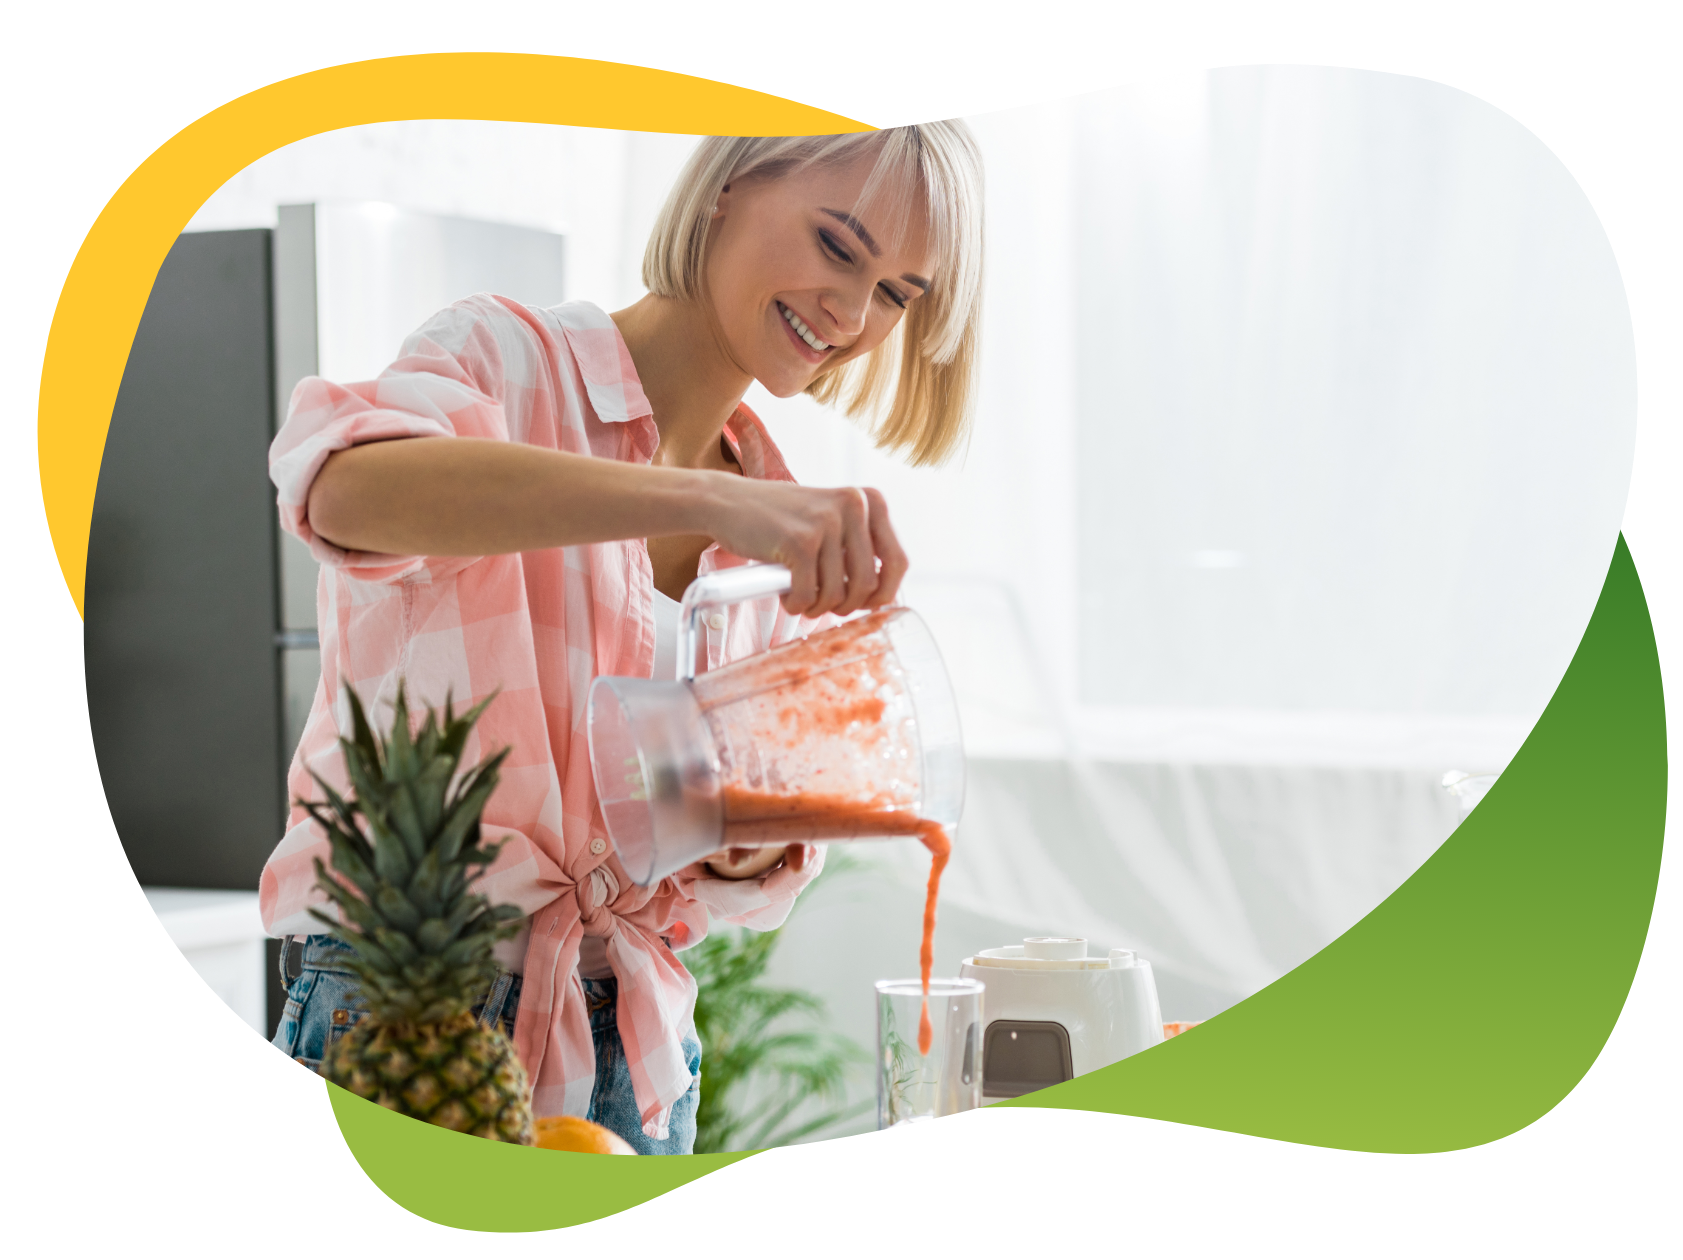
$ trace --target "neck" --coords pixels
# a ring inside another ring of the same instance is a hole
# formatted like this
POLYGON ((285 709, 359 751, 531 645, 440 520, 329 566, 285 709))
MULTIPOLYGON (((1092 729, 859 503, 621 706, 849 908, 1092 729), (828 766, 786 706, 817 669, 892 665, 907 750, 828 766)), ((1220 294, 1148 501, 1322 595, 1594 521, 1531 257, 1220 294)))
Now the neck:
POLYGON ((723 468, 719 437, 752 381, 726 354, 702 304, 649 295, 611 316, 624 339, 644 391, 649 400, 661 442, 652 463, 673 467, 723 468))

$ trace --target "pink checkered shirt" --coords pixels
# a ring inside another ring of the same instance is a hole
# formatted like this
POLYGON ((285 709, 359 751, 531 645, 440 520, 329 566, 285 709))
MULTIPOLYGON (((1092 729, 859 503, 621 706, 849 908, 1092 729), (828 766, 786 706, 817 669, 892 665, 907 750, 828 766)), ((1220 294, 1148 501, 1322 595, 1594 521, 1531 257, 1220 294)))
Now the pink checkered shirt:
MULTIPOLYGON (((608 842, 590 774, 584 712, 589 684, 598 674, 649 677, 654 653, 652 568, 641 539, 478 558, 346 553, 314 534, 306 512, 311 482, 332 452, 364 442, 415 436, 474 436, 637 463, 649 462, 659 437, 627 348, 609 317, 586 302, 539 310, 481 293, 439 312, 407 340, 397 361, 374 381, 341 386, 313 377, 300 383, 269 457, 283 524, 323 562, 318 592, 322 679, 287 781, 291 798, 320 796, 312 771, 343 792, 346 784, 337 738, 350 726, 340 680, 345 680, 387 721, 398 681, 405 680, 412 705, 440 705, 451 692, 459 710, 498 690, 467 748, 466 765, 504 744, 513 748, 483 819, 487 838, 508 841, 478 886, 496 903, 512 903, 532 918, 514 1040, 532 1082, 535 1115, 586 1114, 595 1078, 594 1050, 577 963, 584 935, 601 937, 619 985, 617 1021, 646 1135, 667 1138, 671 1107, 692 1084, 679 1042, 694 1013, 695 984, 673 951, 703 939, 711 915, 762 930, 778 926, 821 863, 745 881, 714 880, 697 865, 644 890, 631 882, 608 842)), ((263 869, 260 891, 264 924, 273 936, 319 931, 306 908, 321 904, 311 859, 329 857, 326 839, 296 806, 286 833, 263 869)), ((710 668, 800 636, 819 624, 788 615, 772 597, 736 606, 705 644, 710 668)), ((759 420, 744 405, 725 430, 748 477, 793 480, 759 420)), ((701 558, 702 573, 743 562, 714 545, 701 558)))

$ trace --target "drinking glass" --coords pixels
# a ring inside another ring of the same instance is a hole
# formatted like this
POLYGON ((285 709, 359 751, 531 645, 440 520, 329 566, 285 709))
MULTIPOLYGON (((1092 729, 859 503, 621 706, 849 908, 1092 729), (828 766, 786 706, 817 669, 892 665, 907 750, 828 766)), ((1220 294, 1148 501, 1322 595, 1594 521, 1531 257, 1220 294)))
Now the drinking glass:
POLYGON ((918 1042, 924 995, 919 979, 877 981, 878 1042, 877 1087, 879 1129, 951 1114, 981 1106, 982 1066, 982 982, 968 979, 930 979, 927 1005, 933 1034, 928 1055, 920 1054, 918 1042))

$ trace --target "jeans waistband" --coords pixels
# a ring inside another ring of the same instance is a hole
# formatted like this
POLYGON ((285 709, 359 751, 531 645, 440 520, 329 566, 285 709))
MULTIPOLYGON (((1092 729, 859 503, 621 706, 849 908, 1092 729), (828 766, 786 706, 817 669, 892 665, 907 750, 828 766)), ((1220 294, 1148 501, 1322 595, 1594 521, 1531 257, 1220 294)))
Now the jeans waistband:
MULTIPOLYGON (((350 952, 348 947, 329 935, 322 934, 303 937, 289 936, 283 937, 279 965, 283 988, 289 986, 303 966, 321 970, 348 970, 342 965, 350 952)), ((613 1019, 617 996, 617 978, 612 976, 598 979, 580 977, 589 1012, 593 1021, 599 1018, 613 1019), (598 1015, 606 1010, 606 1016, 598 1015)), ((519 978, 504 972, 503 976, 518 982, 519 978)))
POLYGON ((348 948, 331 936, 314 934, 307 936, 286 935, 282 939, 277 962, 282 988, 288 988, 306 966, 319 970, 336 971, 349 971, 343 964, 349 952, 348 948))

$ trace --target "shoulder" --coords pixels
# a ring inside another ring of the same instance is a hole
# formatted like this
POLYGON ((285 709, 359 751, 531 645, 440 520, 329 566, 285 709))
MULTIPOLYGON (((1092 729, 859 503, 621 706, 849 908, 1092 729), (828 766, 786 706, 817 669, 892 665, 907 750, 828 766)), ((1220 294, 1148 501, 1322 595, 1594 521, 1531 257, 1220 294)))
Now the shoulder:
MULTIPOLYGON (((528 389, 541 388, 554 369, 604 393, 635 374, 615 324, 602 309, 584 301, 545 308, 533 307, 501 295, 480 292, 461 299, 438 311, 411 335, 390 371, 440 371, 440 362, 449 363, 448 375, 460 375, 500 398, 507 385, 528 389)), ((623 388, 607 410, 617 413, 626 410, 623 388)))
POLYGON ((525 385, 535 378, 539 364, 553 353, 554 338, 544 325, 541 313, 514 300, 488 293, 477 293, 459 300, 436 312, 407 338, 398 359, 387 372, 419 371, 438 373, 443 362, 458 370, 443 372, 448 375, 462 374, 483 387, 505 380, 525 385))

